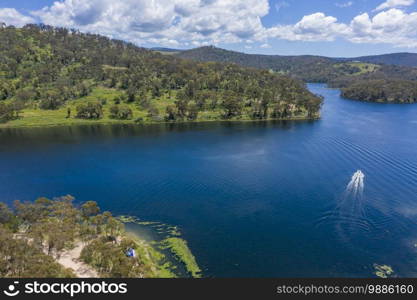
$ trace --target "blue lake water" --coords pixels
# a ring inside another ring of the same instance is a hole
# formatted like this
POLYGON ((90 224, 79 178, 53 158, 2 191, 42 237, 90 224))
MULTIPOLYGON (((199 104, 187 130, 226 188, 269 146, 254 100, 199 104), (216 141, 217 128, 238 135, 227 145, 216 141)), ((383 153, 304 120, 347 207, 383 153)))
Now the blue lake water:
POLYGON ((10 203, 15 199, 32 200, 40 196, 50 197, 71 194, 81 201, 96 200, 102 208, 118 214, 134 215, 146 220, 178 225, 207 277, 373 277, 373 263, 391 265, 398 276, 417 276, 417 182, 417 105, 389 105, 357 102, 340 98, 338 90, 327 89, 325 85, 310 84, 311 91, 326 97, 321 120, 313 122, 254 122, 132 126, 96 126, 0 130, 0 200, 10 203), (364 173, 363 183, 357 175, 347 189, 352 177, 359 169, 364 173))

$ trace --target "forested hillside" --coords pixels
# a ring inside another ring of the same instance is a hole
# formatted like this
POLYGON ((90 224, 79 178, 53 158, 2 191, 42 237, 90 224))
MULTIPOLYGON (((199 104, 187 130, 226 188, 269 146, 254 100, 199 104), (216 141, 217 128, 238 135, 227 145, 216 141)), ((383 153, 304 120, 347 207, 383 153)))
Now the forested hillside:
POLYGON ((415 81, 397 80, 385 80, 382 79, 378 80, 358 81, 342 89, 342 96, 350 99, 354 99, 373 102, 405 103, 413 103, 417 102, 417 84, 415 81))
POLYGON ((354 58, 346 59, 349 60, 353 60, 358 61, 378 64, 395 65, 413 67, 417 67, 417 53, 394 53, 390 54, 387 54, 371 56, 365 56, 354 58))
POLYGON ((414 90, 412 82, 417 83, 417 68, 404 66, 400 64, 410 64, 417 55, 411 54, 404 54, 366 57, 355 59, 339 59, 315 56, 294 56, 254 55, 225 50, 210 46, 181 52, 175 55, 179 57, 191 59, 198 61, 209 61, 232 62, 245 66, 269 70, 282 74, 286 74, 307 82, 329 83, 333 87, 346 89, 343 95, 348 98, 369 101, 404 103, 412 103, 417 102, 413 96, 414 90), (388 96, 387 89, 395 87, 395 96, 388 96), (375 97, 375 91, 379 93, 380 97, 375 97), (394 65, 397 58, 399 65, 394 65), (384 61, 388 64, 378 64, 384 61))
MULTIPOLYGON (((343 70, 333 68, 334 61, 330 58, 315 56, 290 56, 268 55, 248 54, 232 51, 222 49, 211 46, 207 46, 177 53, 176 56, 197 61, 210 61, 230 63, 236 63, 243 66, 271 70, 283 74, 289 74, 308 82, 327 82, 335 72, 343 72, 343 70)), ((353 72, 357 71, 355 68, 346 72, 353 72)))
POLYGON ((78 120, 133 120, 140 122, 185 121, 250 118, 257 119, 274 118, 281 119, 304 118, 317 118, 322 100, 309 92, 301 81, 262 70, 241 67, 235 64, 213 63, 199 63, 157 53, 128 43, 90 34, 84 34, 77 31, 41 25, 27 25, 20 29, 9 26, 0 27, 0 121, 20 125, 49 125, 74 123, 78 120))

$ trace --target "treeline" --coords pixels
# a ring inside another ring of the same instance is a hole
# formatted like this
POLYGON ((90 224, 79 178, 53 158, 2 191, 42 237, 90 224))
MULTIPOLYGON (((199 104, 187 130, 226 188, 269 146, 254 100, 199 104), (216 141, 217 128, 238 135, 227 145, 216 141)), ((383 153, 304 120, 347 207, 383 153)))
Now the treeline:
POLYGON ((51 200, 46 198, 40 198, 33 202, 24 203, 16 201, 12 209, 0 201, 0 277, 19 278, 28 278, 38 277, 47 278, 76 277, 71 269, 66 269, 56 262, 63 250, 73 248, 78 242, 84 245, 81 255, 82 260, 96 269, 101 277, 156 277, 156 268, 144 262, 149 261, 149 257, 126 257, 126 249, 133 248, 139 253, 138 244, 124 235, 124 226, 109 212, 102 212, 95 202, 90 201, 78 206, 73 205, 74 197, 66 196, 51 200))
POLYGON ((361 70, 348 64, 340 63, 330 58, 318 56, 291 56, 269 55, 247 54, 223 49, 211 46, 206 46, 190 50, 179 52, 176 56, 182 58, 205 62, 212 62, 235 63, 247 67, 270 70, 283 74, 287 74, 306 82, 326 82, 331 79, 336 75, 352 74, 361 70))
MULTIPOLYGON (((263 55, 252 55, 231 51, 225 50, 210 46, 181 52, 176 56, 201 61, 235 62, 243 66, 249 66, 264 69, 269 69, 275 72, 286 74, 307 82, 328 83, 331 87, 338 88, 343 88, 343 96, 347 98, 369 101, 400 103, 414 103, 414 87, 417 83, 417 68, 404 66, 366 63, 366 61, 373 62, 372 58, 378 59, 378 57, 359 58, 362 62, 352 59, 334 59, 325 57, 313 56, 285 56, 263 55)), ((390 63, 396 57, 402 58, 402 54, 388 56, 390 63)), ((384 61, 384 57, 380 57, 380 61, 384 61)))
MULTIPOLYGON (((252 117, 263 118, 277 115, 277 106, 286 107, 279 110, 279 115, 292 116, 285 111, 302 111, 309 116, 317 116, 322 100, 307 91, 302 82, 288 77, 261 70, 240 67, 235 64, 213 63, 199 63, 157 53, 122 41, 112 40, 98 35, 81 33, 77 31, 43 25, 27 25, 20 29, 9 26, 0 28, 0 102, 12 103, 18 110, 29 107, 50 110, 59 109, 71 101, 88 96, 96 86, 119 90, 122 94, 113 100, 112 118, 128 119, 133 118, 131 111, 120 105, 133 103, 146 112, 148 117, 153 120, 195 120, 201 111, 222 111, 221 117, 227 118, 239 116, 246 106, 252 109, 252 117), (169 99, 171 105, 162 111, 154 101, 163 97, 169 99), (260 105, 263 113, 258 113, 260 105)), ((68 117, 74 115, 78 118, 93 119, 101 118, 103 114, 100 108, 103 99, 97 99, 90 104, 80 104, 75 113, 68 111, 68 117)), ((8 116, 1 121, 11 120, 8 116)))
POLYGON ((386 103, 413 103, 417 102, 416 96, 417 82, 417 68, 389 65, 383 65, 373 72, 352 77, 346 76, 337 77, 329 81, 329 86, 336 88, 341 88, 343 97, 350 99, 373 102, 386 103))
POLYGON ((22 108, 22 107, 17 104, 19 103, 4 103, 0 102, 0 123, 4 123, 11 120, 19 118, 19 113, 22 108))

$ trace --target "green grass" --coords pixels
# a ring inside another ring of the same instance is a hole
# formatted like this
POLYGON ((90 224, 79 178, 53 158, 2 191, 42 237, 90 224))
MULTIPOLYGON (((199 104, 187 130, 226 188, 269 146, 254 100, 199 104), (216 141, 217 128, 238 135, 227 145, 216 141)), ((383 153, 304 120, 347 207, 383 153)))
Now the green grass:
MULTIPOLYGON (((129 106, 134 114, 132 120, 123 120, 111 119, 109 116, 109 108, 114 105, 114 99, 124 93, 118 90, 102 87, 96 87, 88 96, 67 102, 64 106, 57 110, 43 110, 36 107, 32 108, 25 108, 20 114, 20 118, 10 121, 6 123, 0 124, 0 128, 40 127, 64 126, 83 125, 112 124, 134 124, 136 119, 141 118, 143 124, 162 123, 148 118, 148 111, 140 108, 137 103, 124 104, 129 106), (106 103, 103 106, 103 116, 101 119, 93 120, 80 119, 75 117, 76 113, 76 108, 78 104, 95 100, 105 100, 106 103), (71 117, 67 119, 67 111, 69 107, 71 110, 71 117)), ((221 118, 222 112, 220 108, 213 111, 200 111, 197 120, 193 121, 177 121, 178 123, 183 122, 199 122, 222 121, 258 121, 249 118, 249 108, 245 108, 241 117, 225 120, 221 118)), ((159 110, 159 115, 163 117, 167 106, 175 103, 175 92, 173 92, 171 97, 167 94, 162 95, 161 97, 152 99, 150 104, 159 110)), ((306 112, 305 114, 290 118, 292 120, 301 120, 308 119, 306 112)))
POLYGON ((363 74, 375 72, 376 70, 380 68, 380 66, 375 64, 358 62, 352 62, 351 64, 357 67, 362 71, 359 72, 355 74, 357 75, 361 75, 363 74))
POLYGON ((346 63, 341 63, 336 65, 335 64, 336 68, 340 68, 346 65, 353 67, 356 67, 360 69, 360 71, 353 74, 348 74, 346 75, 352 76, 356 76, 374 72, 378 70, 381 67, 378 65, 370 63, 356 62, 348 62, 346 63))
POLYGON ((169 51, 154 51, 157 52, 163 55, 173 56, 178 54, 181 52, 179 51, 171 51, 173 52, 169 51))
POLYGON ((185 265, 186 269, 191 275, 192 277, 197 278, 201 278, 201 270, 198 265, 194 256, 191 252, 188 246, 186 241, 180 238, 176 237, 172 237, 166 239, 161 242, 162 247, 165 249, 169 249, 177 258, 179 260, 185 265))
MULTIPOLYGON (((25 108, 20 114, 21 118, 10 121, 4 124, 0 124, 0 128, 15 127, 37 127, 60 126, 78 125, 97 124, 125 124, 134 123, 133 120, 118 120, 109 118, 109 109, 114 103, 113 99, 122 94, 119 90, 98 87, 93 89, 92 93, 88 96, 67 102, 66 105, 57 110, 44 110, 37 108, 25 108), (103 105, 103 118, 96 120, 88 120, 75 118, 77 105, 86 101, 97 100, 100 99, 106 100, 107 104, 103 105), (71 108, 71 117, 67 119, 67 109, 71 108)), ((133 110, 133 119, 139 118, 140 117, 145 118, 147 114, 147 111, 142 110, 135 104, 127 104, 133 110)))
POLYGON ((102 66, 104 70, 115 70, 124 71, 129 69, 126 67, 119 67, 107 65, 104 65, 102 66))
POLYGON ((148 274, 146 274, 148 278, 176 278, 177 276, 172 270, 171 264, 166 262, 164 263, 160 263, 166 261, 165 255, 158 251, 151 245, 136 235, 130 233, 126 233, 126 235, 135 242, 136 246, 135 248, 137 256, 141 262, 148 266, 148 274))

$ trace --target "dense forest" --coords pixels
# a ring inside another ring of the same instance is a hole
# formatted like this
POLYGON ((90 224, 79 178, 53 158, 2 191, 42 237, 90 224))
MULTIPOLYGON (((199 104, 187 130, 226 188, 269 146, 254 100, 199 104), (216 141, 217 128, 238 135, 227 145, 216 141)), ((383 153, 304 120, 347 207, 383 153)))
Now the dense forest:
MULTIPOLYGON (((176 56, 197 61, 213 61, 227 63, 236 63, 243 66, 269 70, 283 74, 288 74, 308 82, 325 82, 334 76, 335 72, 340 72, 341 76, 345 70, 333 68, 334 61, 329 58, 317 56, 289 56, 269 55, 247 54, 222 49, 211 46, 203 47, 177 53, 176 56)), ((359 70, 353 68, 345 72, 355 72, 359 70)))
MULTIPOLYGON (((63 253, 77 247, 83 247, 79 259, 96 272, 98 277, 123 278, 135 278, 176 277, 163 255, 157 248, 126 234, 123 223, 109 212, 101 212, 96 202, 90 201, 78 205, 74 205, 74 198, 69 195, 51 200, 46 198, 40 198, 33 202, 25 202, 15 201, 13 209, 0 201, 0 278, 67 278, 78 277, 74 270, 66 267, 59 263, 59 259, 63 253), (135 250, 136 256, 129 256, 125 253, 131 249, 135 250)), ((190 273, 193 277, 198 277, 199 270, 185 242, 177 237, 170 237, 161 242, 161 248, 168 248, 180 257, 186 254, 193 264, 190 273)), ((186 266, 191 265, 185 260, 186 266)))
POLYGON ((374 56, 350 59, 338 59, 316 56, 289 56, 267 55, 253 55, 220 49, 215 47, 209 46, 181 52, 174 54, 179 57, 201 61, 233 62, 245 66, 266 69, 282 74, 286 74, 307 82, 327 83, 331 86, 337 88, 344 88, 343 97, 354 99, 368 101, 404 103, 412 103, 416 101, 413 96, 414 90, 413 82, 417 84, 417 68, 392 64, 397 57, 400 64, 407 64, 413 67, 417 54, 395 54, 383 56, 374 56), (388 88, 394 88, 393 92, 387 93, 388 88), (378 97, 374 96, 378 89, 378 97), (384 61, 388 64, 378 64, 384 61))
POLYGON ((374 102, 404 103, 413 103, 417 102, 417 84, 415 81, 395 80, 388 80, 380 80, 357 81, 345 88, 342 88, 342 96, 346 98, 374 102))
POLYGON ((77 31, 43 25, 27 25, 22 28, 2 25, 0 31, 0 122, 5 122, 39 116, 39 118, 54 118, 53 122, 66 122, 73 119, 84 120, 133 120, 137 122, 185 121, 246 118, 259 119, 274 118, 281 119, 304 118, 314 118, 318 117, 322 100, 308 91, 303 83, 296 79, 264 70, 243 67, 233 64, 196 62, 162 54, 121 41, 113 40, 97 35, 81 33, 77 31))

